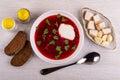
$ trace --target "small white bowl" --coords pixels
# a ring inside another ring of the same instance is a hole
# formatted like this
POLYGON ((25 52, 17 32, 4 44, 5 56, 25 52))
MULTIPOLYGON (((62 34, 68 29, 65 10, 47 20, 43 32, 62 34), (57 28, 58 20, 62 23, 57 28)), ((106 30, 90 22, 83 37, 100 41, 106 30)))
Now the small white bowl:
POLYGON ((76 58, 77 55, 80 54, 80 51, 83 45, 84 41, 84 35, 82 27, 80 23, 76 17, 75 17, 71 14, 65 11, 57 10, 53 10, 49 11, 39 16, 35 22, 33 23, 30 34, 30 39, 31 45, 33 49, 33 50, 38 57, 45 61, 49 63, 56 64, 64 64, 71 61, 76 58), (53 60, 48 58, 41 54, 39 50, 37 49, 34 38, 36 29, 36 25, 37 27, 41 21, 47 17, 51 15, 58 15, 56 14, 60 14, 67 17, 73 21, 76 25, 78 29, 80 37, 80 40, 77 48, 72 55, 64 59, 60 60, 53 60))
MULTIPOLYGON (((14 21, 14 24, 13 27, 11 29, 7 29, 3 26, 3 21, 2 21, 1 25, 3 30, 4 29, 5 31, 14 31, 16 29, 16 23, 14 19, 11 18, 10 19, 12 19, 14 21)), ((9 18, 9 17, 8 17, 9 18)), ((5 19, 6 19, 6 18, 5 19)), ((3 20, 4 20, 4 19, 3 20)))

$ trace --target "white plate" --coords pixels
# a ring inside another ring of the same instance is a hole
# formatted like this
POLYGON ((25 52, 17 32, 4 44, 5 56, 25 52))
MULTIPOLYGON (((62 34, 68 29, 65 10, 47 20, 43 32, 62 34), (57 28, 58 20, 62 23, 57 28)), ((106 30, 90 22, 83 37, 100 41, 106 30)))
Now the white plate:
POLYGON ((32 29, 31 27, 30 38, 31 45, 33 49, 33 50, 38 57, 47 62, 54 64, 64 64, 71 61, 71 60, 75 59, 75 58, 79 53, 80 55, 80 51, 83 45, 84 41, 84 35, 82 27, 80 23, 76 17, 75 17, 71 14, 65 11, 57 10, 53 10, 49 11, 39 16, 37 19, 33 24, 32 29), (53 60, 48 58, 41 54, 39 50, 37 49, 34 38, 35 34, 34 36, 36 29, 36 28, 42 20, 43 20, 47 17, 51 15, 58 15, 56 14, 60 14, 67 17, 73 21, 76 25, 78 29, 80 36, 80 40, 77 48, 73 54, 67 58, 60 60, 53 60))

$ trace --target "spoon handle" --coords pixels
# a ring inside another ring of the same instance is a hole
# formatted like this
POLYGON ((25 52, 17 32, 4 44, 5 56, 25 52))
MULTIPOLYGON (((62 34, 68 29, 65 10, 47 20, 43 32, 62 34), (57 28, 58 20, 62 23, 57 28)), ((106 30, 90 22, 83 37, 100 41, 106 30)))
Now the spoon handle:
POLYGON ((66 67, 76 64, 77 62, 74 63, 62 66, 55 67, 42 69, 40 72, 42 75, 46 75, 50 73, 63 68, 66 67))

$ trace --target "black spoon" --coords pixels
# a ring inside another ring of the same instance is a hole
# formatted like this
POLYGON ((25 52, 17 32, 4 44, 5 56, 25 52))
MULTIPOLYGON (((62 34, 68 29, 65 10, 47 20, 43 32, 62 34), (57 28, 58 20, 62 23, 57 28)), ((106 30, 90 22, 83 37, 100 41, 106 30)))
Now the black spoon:
POLYGON ((40 72, 42 75, 45 75, 60 69, 66 67, 76 64, 84 64, 82 63, 90 64, 97 63, 100 59, 100 54, 99 54, 96 52, 92 52, 88 54, 76 62, 74 63, 62 66, 55 67, 42 69, 40 72))

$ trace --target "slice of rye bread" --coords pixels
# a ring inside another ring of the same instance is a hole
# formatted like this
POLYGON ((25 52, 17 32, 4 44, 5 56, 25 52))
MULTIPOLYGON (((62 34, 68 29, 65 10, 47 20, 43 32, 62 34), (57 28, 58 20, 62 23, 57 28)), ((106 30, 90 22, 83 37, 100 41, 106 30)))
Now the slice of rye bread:
POLYGON ((15 55, 11 60, 10 64, 11 62, 11 65, 18 67, 21 66, 25 63, 27 62, 30 57, 32 53, 32 49, 29 41, 26 41, 25 45, 22 50, 21 50, 16 54, 15 55))
POLYGON ((26 36, 25 32, 21 31, 19 31, 16 35, 6 47, 5 46, 4 52, 8 55, 13 55, 18 52, 24 47, 26 40, 26 36))

